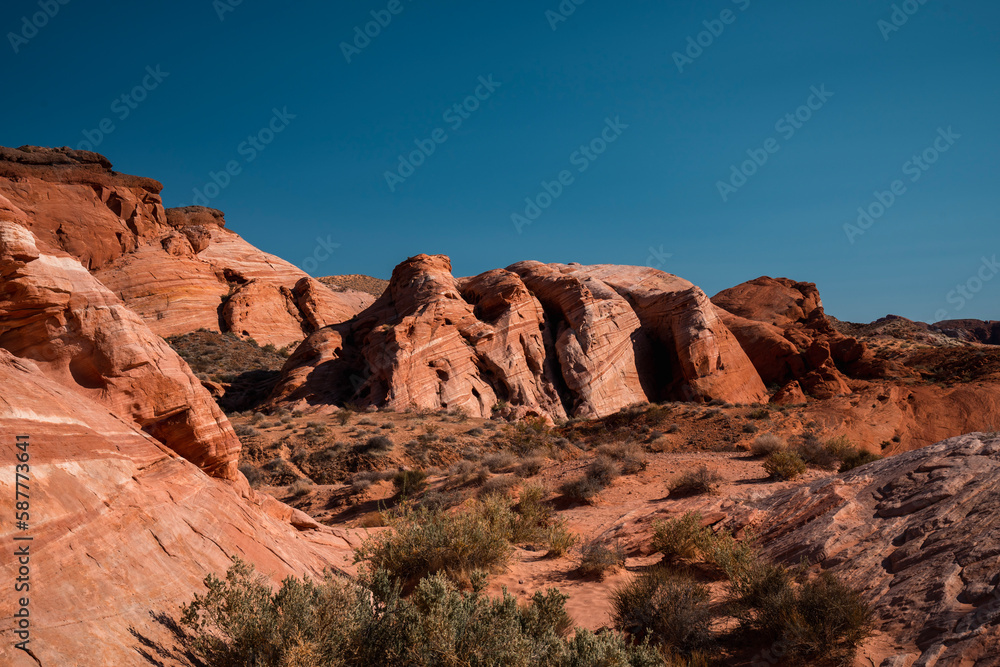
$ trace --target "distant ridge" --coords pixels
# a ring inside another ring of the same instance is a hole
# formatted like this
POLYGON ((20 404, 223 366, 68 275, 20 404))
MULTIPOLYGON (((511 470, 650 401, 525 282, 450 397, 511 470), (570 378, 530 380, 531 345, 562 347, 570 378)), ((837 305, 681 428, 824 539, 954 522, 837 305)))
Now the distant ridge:
POLYGON ((390 281, 359 274, 353 274, 349 275, 344 275, 321 277, 318 280, 335 291, 352 290, 363 292, 379 297, 383 294, 388 287, 390 281))

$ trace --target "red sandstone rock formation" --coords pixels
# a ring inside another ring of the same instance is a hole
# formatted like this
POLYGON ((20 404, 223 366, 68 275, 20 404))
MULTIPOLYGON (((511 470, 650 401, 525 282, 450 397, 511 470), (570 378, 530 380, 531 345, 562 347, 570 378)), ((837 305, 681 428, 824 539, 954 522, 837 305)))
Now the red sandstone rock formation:
POLYGON ((61 249, 80 260, 97 278, 143 318, 155 333, 166 336, 202 329, 233 331, 279 347, 298 342, 315 329, 349 319, 373 302, 373 296, 355 291, 334 292, 286 261, 260 251, 226 228, 222 212, 199 207, 164 210, 159 194, 163 186, 158 181, 115 173, 105 157, 84 151, 24 147, 20 149, 0 148, 0 219, 22 223, 49 247, 61 249), (231 309, 223 313, 222 301, 244 292, 231 309), (294 299, 283 298, 289 292, 302 292, 294 299), (248 326, 259 321, 266 326, 248 326))
POLYGON ((782 384, 796 379, 805 393, 815 398, 823 399, 851 393, 844 370, 872 360, 863 344, 836 331, 824 313, 818 290, 814 284, 762 277, 720 292, 712 299, 721 319, 737 338, 765 383, 782 384))
MULTIPOLYGON (((259 572, 276 581, 287 575, 318 575, 327 567, 339 567, 350 561, 349 533, 325 528, 272 499, 209 477, 102 404, 51 378, 32 362, 0 349, 0 457, 8 462, 16 461, 15 435, 30 435, 30 531, 18 531, 10 520, 0 525, 0 576, 12 583, 18 575, 18 562, 11 555, 26 542, 14 542, 16 536, 30 535, 30 648, 37 661, 13 646, 15 594, 0 596, 0 633, 8 639, 0 644, 0 664, 16 667, 42 665, 133 665, 149 663, 167 665, 188 664, 169 629, 153 616, 179 617, 179 605, 190 601, 206 575, 224 573, 235 555, 255 564, 259 572)), ((0 476, 0 491, 5 499, 14 499, 14 473, 0 476)))
POLYGON ((101 403, 115 414, 131 422, 212 475, 231 480, 238 479, 237 465, 240 443, 224 415, 181 358, 73 258, 59 251, 45 249, 24 226, 0 221, 0 280, 4 288, 0 294, 0 346, 17 356, 34 361, 46 375, 79 394, 101 403))
POLYGON ((329 402, 352 400, 399 409, 410 407, 462 408, 477 416, 489 416, 497 403, 509 405, 515 415, 536 414, 554 419, 570 416, 604 416, 636 402, 671 399, 758 402, 767 397, 762 382, 704 294, 690 283, 655 270, 613 266, 583 267, 526 262, 469 279, 455 280, 447 257, 419 255, 398 266, 385 294, 353 323, 324 329, 311 336, 289 361, 273 399, 329 402))

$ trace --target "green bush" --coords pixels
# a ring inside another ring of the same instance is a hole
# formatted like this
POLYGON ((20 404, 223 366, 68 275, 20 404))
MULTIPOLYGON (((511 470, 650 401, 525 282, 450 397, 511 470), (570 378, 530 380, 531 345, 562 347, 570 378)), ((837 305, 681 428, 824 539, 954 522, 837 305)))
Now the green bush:
POLYGON ((661 553, 665 562, 674 562, 681 559, 692 559, 698 556, 711 538, 712 532, 709 528, 701 527, 701 514, 690 512, 677 519, 654 523, 651 546, 654 553, 661 553))
POLYGON ((787 570, 777 565, 762 562, 734 587, 741 626, 748 635, 772 643, 780 641, 785 650, 785 659, 791 664, 850 664, 858 646, 873 633, 873 617, 871 609, 858 594, 827 571, 796 589, 787 570))
POLYGON ((578 536, 570 531, 565 521, 561 520, 549 526, 547 536, 548 550, 545 557, 552 558, 558 558, 564 556, 578 541, 578 536))
POLYGON ((511 540, 518 518, 505 501, 495 497, 490 497, 459 513, 451 513, 419 507, 413 509, 405 508, 395 517, 390 519, 389 524, 393 530, 368 539, 355 552, 355 562, 366 561, 374 570, 384 570, 409 586, 429 575, 441 573, 458 582, 466 581, 474 571, 494 571, 507 564, 512 551, 511 540))
POLYGON ((649 639, 651 643, 666 647, 686 655, 713 643, 710 628, 712 614, 709 604, 710 595, 707 588, 688 577, 662 569, 653 569, 623 584, 612 593, 612 615, 615 628, 637 640, 649 639))
POLYGON ((806 468, 805 463, 797 453, 786 451, 779 451, 768 455, 764 462, 764 469, 771 477, 782 480, 790 480, 799 476, 805 472, 806 468))
POLYGON ((495 665, 572 667, 609 666, 652 667, 661 663, 655 651, 646 645, 631 646, 617 633, 594 634, 579 628, 571 641, 566 639, 572 626, 564 608, 566 597, 555 590, 537 592, 526 606, 505 592, 499 599, 481 595, 481 578, 471 593, 460 593, 448 579, 439 576, 422 579, 410 598, 403 598, 399 585, 385 572, 373 572, 356 582, 328 575, 320 583, 288 577, 276 593, 246 563, 236 560, 223 581, 211 575, 204 581, 209 591, 182 608, 182 624, 194 632, 189 648, 208 667, 344 667, 351 665, 446 667, 495 665))

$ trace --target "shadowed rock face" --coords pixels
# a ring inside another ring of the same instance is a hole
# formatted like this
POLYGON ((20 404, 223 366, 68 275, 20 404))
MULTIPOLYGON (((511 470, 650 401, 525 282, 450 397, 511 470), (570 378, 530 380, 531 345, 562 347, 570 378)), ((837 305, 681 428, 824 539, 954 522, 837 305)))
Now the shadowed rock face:
POLYGON ((385 294, 351 324, 321 330, 309 338, 290 359, 273 399, 318 402, 352 400, 391 407, 464 408, 474 415, 489 416, 497 402, 507 403, 515 415, 533 414, 556 419, 568 416, 604 416, 636 402, 667 399, 754 402, 765 400, 765 389, 749 361, 704 294, 688 282, 655 270, 632 267, 559 265, 524 262, 472 278, 455 280, 448 257, 419 255, 398 266, 385 294))
POLYGON ((761 542, 771 554, 790 563, 805 558, 825 568, 830 568, 853 586, 863 589, 875 608, 881 629, 910 647, 910 659, 919 655, 923 665, 1000 665, 1000 512, 1000 436, 973 433, 870 464, 851 472, 777 494, 758 503, 734 522, 761 531, 761 542))
MULTIPOLYGON (((0 349, 0 458, 16 461, 15 435, 29 435, 31 522, 31 647, 38 663, 7 641, 0 643, 0 665, 191 665, 166 627, 155 620, 154 614, 178 618, 180 606, 202 590, 204 576, 225 572, 235 555, 256 565, 257 571, 276 581, 288 575, 318 577, 326 567, 343 565, 351 553, 346 533, 323 528, 298 511, 247 488, 211 478, 104 405, 49 377, 33 363, 0 349)), ((0 634, 13 638, 15 595, 0 596, 0 634)), ((26 543, 13 541, 21 533, 7 520, 0 527, 0 548, 7 555, 26 543)), ((0 558, 0 575, 12 583, 18 575, 16 558, 0 558)), ((15 497, 13 472, 0 476, 0 491, 5 499, 15 497)))
POLYGON ((20 149, 0 148, 0 219, 22 223, 46 246, 62 250, 78 260, 143 319, 154 332, 165 337, 201 329, 229 331, 280 347, 298 342, 315 329, 349 319, 375 301, 371 295, 353 291, 334 292, 288 262, 259 250, 226 228, 222 212, 200 206, 165 210, 159 195, 162 187, 157 181, 115 173, 105 157, 84 151, 27 147, 20 149))
POLYGON ((116 415, 131 422, 215 477, 238 480, 237 461, 241 445, 225 416, 182 359, 73 258, 62 252, 40 248, 33 235, 21 225, 0 221, 0 346, 17 356, 35 362, 46 375, 79 394, 103 404, 116 415))

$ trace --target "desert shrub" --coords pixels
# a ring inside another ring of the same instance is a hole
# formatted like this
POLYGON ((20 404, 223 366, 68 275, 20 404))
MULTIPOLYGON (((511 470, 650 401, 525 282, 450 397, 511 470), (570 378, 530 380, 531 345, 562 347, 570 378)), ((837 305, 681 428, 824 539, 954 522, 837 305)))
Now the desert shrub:
POLYGON ((598 448, 598 453, 618 463, 621 474, 628 475, 635 474, 645 469, 648 464, 644 453, 636 444, 615 444, 611 445, 605 445, 598 448))
POLYGON ((787 446, 784 439, 775 434, 768 433, 758 436, 751 445, 750 451, 753 456, 767 456, 776 452, 784 451, 787 446))
POLYGON ((589 501, 614 481, 620 474, 620 468, 617 463, 607 456, 600 456, 589 465, 582 477, 568 481, 560 486, 560 490, 565 496, 577 500, 589 501))
POLYGON ((306 495, 312 491, 315 486, 307 480, 300 479, 291 484, 287 489, 287 493, 294 498, 300 498, 306 495))
POLYGON ((460 512, 452 514, 439 510, 431 510, 421 507, 413 509, 405 508, 400 514, 389 521, 392 531, 371 538, 355 551, 355 562, 365 561, 374 569, 380 569, 411 585, 423 577, 438 573, 460 582, 477 570, 493 571, 507 564, 511 554, 511 526, 517 521, 508 505, 490 498, 460 512))
POLYGON ((288 577, 276 593, 246 563, 236 560, 223 580, 211 575, 205 581, 208 591, 182 607, 182 625, 193 631, 192 651, 207 667, 316 667, 362 665, 433 667, 445 665, 509 665, 520 667, 541 664, 562 667, 593 665, 648 667, 660 664, 654 651, 646 645, 629 646, 618 633, 595 634, 579 629, 572 640, 566 640, 572 626, 565 609, 566 597, 555 590, 537 592, 526 606, 507 594, 495 599, 483 596, 480 584, 465 594, 444 577, 430 577, 421 581, 409 598, 404 598, 399 587, 386 572, 372 572, 355 581, 328 575, 319 582, 288 577))
POLYGON ((523 488, 518 497, 518 501, 514 509, 519 518, 514 527, 511 538, 513 542, 517 543, 535 541, 545 534, 554 514, 553 510, 545 501, 547 494, 546 489, 539 485, 528 485, 523 488))
POLYGON ((491 472, 496 473, 509 468, 513 466, 517 459, 512 453, 504 451, 489 455, 483 458, 482 462, 491 472))
POLYGON ((402 497, 408 497, 424 490, 428 476, 427 472, 420 470, 400 470, 394 474, 392 479, 396 492, 402 497))
POLYGON ((530 478, 540 473, 545 464, 545 459, 539 456, 531 456, 520 461, 514 473, 523 478, 530 478))
POLYGON ((334 417, 341 426, 346 426, 350 421, 352 417, 353 413, 348 409, 344 408, 337 412, 334 417))
POLYGON ((477 493, 478 497, 483 498, 492 495, 507 497, 511 496, 519 481, 513 476, 506 475, 489 478, 482 484, 477 493))
POLYGON ((710 470, 704 465, 693 471, 689 471, 672 480, 669 486, 670 496, 684 496, 708 494, 716 492, 720 483, 724 481, 722 476, 715 472, 710 470))
POLYGON ((265 419, 264 413, 259 412, 255 412, 251 418, 251 423, 256 425, 265 419))
POLYGON ((353 495, 359 495, 368 491, 373 483, 371 479, 356 479, 350 483, 350 493, 353 495))
POLYGON ((604 487, 608 486, 621 475, 621 467, 610 457, 600 456, 593 461, 588 467, 585 474, 587 478, 600 484, 604 487))
POLYGON ((677 424, 672 424, 671 426, 667 428, 666 432, 669 434, 674 434, 680 432, 681 430, 680 426, 677 424))
POLYGON ((769 410, 765 407, 761 407, 751 410, 747 415, 748 419, 761 420, 770 419, 771 415, 769 410))
POLYGON ((751 423, 743 424, 742 430, 744 433, 751 434, 757 433, 760 430, 757 426, 751 423))
POLYGON ((651 544, 652 551, 662 554, 665 562, 673 562, 682 559, 693 559, 698 555, 710 539, 712 532, 709 528, 701 526, 702 516, 698 513, 690 512, 677 519, 654 523, 651 544))
POLYGON ((796 589, 787 570, 777 565, 762 562, 740 585, 735 587, 739 621, 744 631, 769 642, 782 642, 788 662, 792 664, 815 664, 819 661, 849 664, 857 648, 873 631, 873 612, 857 592, 844 584, 827 571, 796 589))
POLYGON ((832 456, 842 461, 859 452, 858 447, 846 436, 842 435, 829 439, 824 446, 827 452, 832 456))
POLYGON ((804 473, 806 469, 805 463, 797 453, 786 451, 779 451, 768 455, 764 462, 764 469, 771 477, 782 480, 790 480, 795 478, 804 473))
POLYGON ((449 484, 453 486, 459 486, 472 483, 482 485, 489 479, 490 475, 489 470, 484 466, 475 462, 467 460, 462 460, 451 466, 448 471, 449 480, 449 484))
POLYGON ((554 523, 548 528, 547 535, 548 550, 545 556, 551 558, 558 558, 564 556, 578 541, 578 536, 569 530, 566 521, 562 520, 554 523))
POLYGON ((375 426, 377 422, 368 417, 364 417, 358 421, 358 426, 375 426))
POLYGON ((246 424, 235 424, 233 428, 237 436, 242 437, 250 437, 260 435, 260 431, 252 425, 246 424))
POLYGON ((262 475, 259 469, 248 463, 243 463, 239 465, 239 470, 247 479, 251 487, 255 488, 261 484, 262 480, 262 475))
POLYGON ((378 455, 387 453, 393 449, 393 442, 389 437, 381 435, 369 437, 363 444, 358 447, 359 451, 365 454, 372 455, 378 455))
POLYGON ((610 573, 625 565, 626 559, 624 549, 618 541, 610 545, 598 540, 593 540, 583 545, 581 553, 581 561, 577 570, 583 577, 602 579, 610 573))
POLYGON ((686 654, 709 646, 713 639, 710 629, 712 614, 709 604, 709 592, 707 588, 686 576, 663 569, 653 569, 619 586, 612 594, 612 617, 615 628, 637 640, 649 639, 653 643, 686 654))
POLYGON ((838 456, 832 453, 830 449, 822 444, 815 436, 809 435, 794 450, 806 464, 827 470, 837 468, 838 456))
POLYGON ((280 422, 287 425, 293 421, 293 417, 290 415, 285 415, 280 418, 280 422))
POLYGON ((860 466, 883 459, 880 455, 864 450, 859 450, 854 454, 843 460, 839 469, 840 473, 846 472, 860 466))

